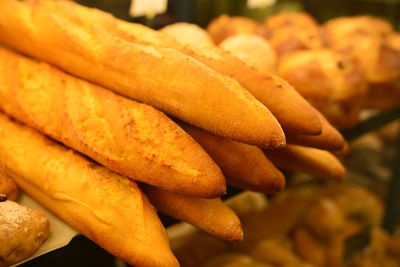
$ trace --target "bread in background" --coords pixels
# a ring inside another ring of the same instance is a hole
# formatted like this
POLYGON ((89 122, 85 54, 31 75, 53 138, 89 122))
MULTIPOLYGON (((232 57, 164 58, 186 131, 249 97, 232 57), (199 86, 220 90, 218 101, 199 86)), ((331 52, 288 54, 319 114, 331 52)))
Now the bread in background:
POLYGON ((251 19, 238 16, 234 16, 222 15, 214 19, 209 23, 206 29, 210 35, 214 42, 214 43, 218 45, 224 40, 230 36, 243 33, 246 34, 255 34, 263 36, 265 35, 265 31, 261 24, 258 23, 251 19))
POLYGON ((263 25, 265 29, 267 39, 275 50, 279 58, 288 53, 300 50, 317 49, 322 48, 323 45, 320 36, 319 26, 316 20, 306 13, 302 12, 283 12, 267 17, 263 25))
POLYGON ((234 55, 243 61, 257 68, 262 71, 272 73, 276 73, 277 63, 277 56, 275 52, 271 46, 266 39, 254 34, 238 34, 229 37, 220 43, 220 47, 231 52, 234 55))
POLYGON ((322 35, 325 45, 330 48, 345 54, 355 59, 360 66, 367 81, 375 83, 381 83, 395 80, 400 74, 400 52, 388 37, 394 34, 393 27, 386 21, 382 19, 370 16, 354 16, 350 17, 342 17, 331 19, 322 25, 322 35))
POLYGON ((0 200, 0 266, 3 267, 8 266, 23 260, 31 256, 42 244, 46 240, 50 233, 50 224, 47 218, 42 212, 24 207, 15 202, 8 200, 4 201, 0 200))
POLYGON ((363 107, 364 98, 367 93, 367 85, 362 72, 357 64, 352 59, 332 50, 326 49, 316 49, 312 50, 302 50, 291 53, 281 58, 277 73, 291 84, 315 107, 335 126, 341 128, 347 128, 353 126, 358 122, 360 113, 363 107))
POLYGON ((215 45, 212 40, 208 33, 200 27, 194 24, 188 23, 181 22, 164 26, 160 31, 174 38, 175 39, 184 41, 183 44, 187 44, 192 46, 203 47, 205 48, 210 47, 214 47, 215 45))

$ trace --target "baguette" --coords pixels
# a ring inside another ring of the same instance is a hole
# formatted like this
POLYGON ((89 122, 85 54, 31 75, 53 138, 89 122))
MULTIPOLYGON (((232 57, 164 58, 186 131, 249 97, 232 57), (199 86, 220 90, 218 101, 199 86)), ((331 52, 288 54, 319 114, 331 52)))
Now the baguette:
POLYGON ((345 145, 345 141, 343 137, 339 131, 331 125, 327 119, 319 112, 317 112, 321 123, 322 128, 322 132, 319 136, 314 136, 295 134, 287 134, 287 142, 290 144, 300 145, 310 147, 312 147, 325 150, 338 151, 343 149, 345 145))
POLYGON ((179 266, 169 247, 166 232, 157 216, 155 209, 140 190, 136 183, 90 161, 76 153, 48 139, 32 129, 10 120, 4 115, 0 113, 0 160, 5 165, 6 173, 12 177, 24 191, 90 239, 115 256, 135 266, 179 266))
POLYGON ((150 106, 126 99, 100 87, 71 76, 47 64, 32 60, 0 47, 0 108, 13 117, 88 156, 112 170, 134 179, 160 187, 164 189, 183 194, 214 198, 225 193, 225 180, 219 168, 198 144, 176 124, 163 114, 150 106))
MULTIPOLYGON (((214 70, 235 79, 271 111, 285 130, 304 134, 317 135, 321 133, 321 126, 314 109, 295 89, 278 77, 259 71, 233 56, 228 52, 216 46, 205 49, 200 44, 200 48, 193 46, 186 46, 182 45, 162 32, 158 32, 142 25, 121 21, 101 11, 94 9, 86 8, 70 1, 57 1, 35 0, 32 2, 77 24, 89 28, 96 27, 106 29, 112 36, 120 38, 130 43, 155 46, 159 47, 172 48, 192 57, 214 70), (91 22, 96 20, 96 25, 91 22)), ((229 116, 225 118, 221 116, 225 121, 229 116)), ((213 133, 217 132, 206 129, 213 133)), ((181 34, 181 38, 186 37, 181 34)), ((208 86, 207 90, 212 87, 208 86)))
POLYGON ((269 159, 279 168, 290 171, 302 172, 317 176, 324 178, 342 179, 345 175, 345 169, 339 160, 334 155, 327 151, 313 148, 294 145, 288 145, 284 148, 275 150, 264 150, 264 152, 269 159))
POLYGON ((265 147, 279 147, 285 144, 284 134, 279 124, 269 110, 231 78, 222 75, 174 49, 146 46, 130 42, 109 33, 103 27, 96 27, 91 22, 89 27, 77 24, 56 14, 35 2, 22 2, 14 0, 0 0, 0 41, 22 52, 53 64, 71 73, 113 90, 120 94, 151 105, 171 115, 222 136, 265 147))
POLYGON ((238 241, 243 239, 243 233, 239 219, 235 213, 218 198, 214 199, 205 199, 194 197, 184 196, 172 193, 147 185, 141 186, 152 204, 162 213, 177 219, 185 221, 217 237, 230 241, 238 241))
POLYGON ((241 143, 214 135, 195 127, 185 124, 181 124, 182 128, 194 138, 205 150, 212 158, 221 169, 226 179, 227 183, 239 188, 249 190, 261 192, 270 194, 279 192, 285 188, 285 177, 265 156, 260 148, 253 146, 241 143))

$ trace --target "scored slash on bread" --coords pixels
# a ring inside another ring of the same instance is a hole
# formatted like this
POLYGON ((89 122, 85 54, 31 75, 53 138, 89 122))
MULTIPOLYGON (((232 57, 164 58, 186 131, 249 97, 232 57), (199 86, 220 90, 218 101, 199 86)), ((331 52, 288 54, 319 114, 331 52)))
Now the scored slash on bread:
POLYGON ((0 41, 20 51, 53 64, 67 71, 115 91, 120 94, 154 106, 173 116, 222 136, 265 147, 279 147, 285 144, 284 134, 279 124, 271 112, 235 81, 207 67, 196 60, 174 49, 145 45, 130 41, 110 33, 104 28, 95 24, 77 23, 45 7, 46 1, 22 2, 11 0, 0 0, 0 41))
POLYGON ((156 207, 158 211, 174 218, 185 221, 217 237, 230 241, 238 241, 243 239, 243 233, 240 221, 236 214, 219 198, 211 199, 207 199, 188 196, 184 196, 168 192, 152 186, 146 185, 142 185, 142 188, 148 197, 151 203, 156 207))
POLYGON ((0 46, 0 109, 13 117, 88 156, 112 170, 136 180, 151 184, 170 191, 207 198, 214 198, 224 194, 226 189, 225 180, 219 168, 199 145, 177 125, 164 114, 150 106, 133 101, 117 95, 105 89, 69 75, 45 63, 41 63, 17 54, 0 46))
POLYGON ((6 173, 12 177, 24 191, 76 229, 114 255, 132 265, 139 266, 180 266, 170 250, 167 234, 153 207, 134 181, 119 175, 50 140, 36 131, 11 120, 4 115, 0 113, 0 158, 6 169, 6 173))

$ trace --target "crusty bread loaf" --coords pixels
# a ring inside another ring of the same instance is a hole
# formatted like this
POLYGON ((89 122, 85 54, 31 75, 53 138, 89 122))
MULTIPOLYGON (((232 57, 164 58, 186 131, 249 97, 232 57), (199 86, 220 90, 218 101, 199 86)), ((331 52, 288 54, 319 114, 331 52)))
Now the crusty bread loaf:
MULTIPOLYGON (((285 132, 295 132, 303 134, 316 135, 321 134, 321 125, 313 107, 289 84, 278 76, 268 73, 248 64, 229 52, 217 47, 206 47, 187 45, 182 51, 213 69, 236 80, 256 98, 270 110, 278 120, 285 132)), ((177 40, 183 43, 188 43, 185 39, 187 35, 179 35, 174 37, 178 38, 177 40)))
POLYGON ((285 178, 281 172, 267 159, 260 148, 217 136, 190 125, 185 124, 181 124, 184 130, 190 134, 205 150, 212 158, 220 168, 225 176, 227 183, 239 188, 266 193, 276 193, 284 189, 285 185, 285 178))
POLYGON ((166 231, 158 218, 155 210, 141 191, 136 183, 88 160, 82 156, 48 139, 32 129, 10 120, 4 115, 0 113, 0 160, 5 166, 7 174, 11 176, 23 190, 79 231, 111 253, 132 265, 139 266, 179 266, 169 247, 166 231))
MULTIPOLYGON (((225 51, 217 47, 205 49, 197 49, 193 46, 184 46, 171 38, 162 32, 156 31, 142 25, 133 23, 129 23, 112 18, 110 15, 99 10, 86 8, 69 1, 57 1, 33 0, 36 4, 46 8, 53 12, 78 24, 90 28, 97 27, 105 29, 113 35, 118 37, 128 42, 163 47, 174 48, 192 57, 213 69, 235 79, 271 111, 285 130, 286 132, 291 131, 299 133, 316 135, 320 133, 321 129, 319 121, 315 113, 315 109, 309 104, 289 85, 277 77, 266 74, 259 71, 225 51), (96 20, 96 25, 91 22, 96 20)), ((182 38, 186 36, 179 36, 182 38)))
POLYGON ((32 60, 0 47, 0 108, 13 117, 94 159, 112 170, 137 180, 179 193, 207 197, 217 197, 225 192, 225 180, 219 169, 212 160, 193 139, 165 115, 152 107, 122 97, 100 87, 69 75, 47 64, 32 60))
POLYGON ((90 27, 85 27, 44 8, 35 2, 28 3, 12 0, 0 0, 0 41, 20 51, 53 64, 67 71, 108 88, 126 96, 154 106, 171 115, 220 135, 262 146, 280 146, 285 143, 284 135, 279 124, 267 108, 258 101, 235 81, 207 67, 190 57, 174 49, 146 46, 130 42, 112 34, 102 27, 97 27, 90 21, 90 27))
POLYGON ((317 148, 325 150, 338 151, 343 149, 345 145, 345 141, 343 137, 339 131, 331 125, 325 117, 319 112, 317 112, 321 123, 322 129, 322 133, 317 136, 313 136, 294 134, 287 134, 287 142, 290 144, 300 145, 304 146, 317 148))
POLYGON ((329 178, 340 179, 344 177, 346 171, 341 163, 334 155, 327 151, 314 148, 306 147, 295 145, 287 145, 286 147, 274 150, 263 150, 267 157, 269 159, 279 168, 290 171, 303 172, 323 178, 329 178))
POLYGON ((206 199, 180 195, 168 192, 152 186, 145 185, 141 186, 152 204, 162 213, 177 219, 185 221, 217 237, 230 241, 237 241, 242 240, 243 236, 240 221, 236 214, 218 198, 214 199, 206 199))

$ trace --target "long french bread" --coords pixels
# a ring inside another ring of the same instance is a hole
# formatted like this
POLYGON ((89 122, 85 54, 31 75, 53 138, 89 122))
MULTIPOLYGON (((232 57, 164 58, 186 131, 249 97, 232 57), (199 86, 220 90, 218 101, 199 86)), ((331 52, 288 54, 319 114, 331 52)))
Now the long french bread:
POLYGON ((147 185, 143 185, 142 188, 148 197, 151 203, 156 207, 158 211, 174 218, 185 221, 217 237, 230 241, 238 241, 243 239, 243 233, 240 221, 236 214, 227 206, 223 202, 220 198, 208 199, 180 195, 168 192, 152 186, 147 185))
POLYGON ((133 43, 112 34, 103 28, 91 23, 90 27, 76 23, 57 14, 35 2, 22 2, 14 0, 0 0, 0 41, 22 52, 51 63, 69 72, 113 90, 120 94, 154 106, 173 116, 222 136, 265 147, 279 147, 285 144, 284 134, 278 122, 268 109, 264 106, 234 80, 211 69, 192 58, 174 49, 149 46, 133 43))
MULTIPOLYGON (((277 76, 271 75, 261 72, 216 46, 203 49, 205 47, 184 46, 174 40, 165 34, 153 30, 142 25, 120 21, 106 13, 95 9, 86 8, 71 1, 61 1, 33 0, 34 5, 47 8, 49 10, 77 24, 87 28, 102 28, 108 31, 113 35, 133 44, 151 45, 158 47, 173 48, 195 59, 214 70, 235 79, 256 98, 268 108, 274 115, 285 130, 304 134, 316 135, 321 132, 321 128, 319 120, 315 113, 315 109, 293 88, 277 76), (96 24, 91 23, 96 20, 96 24)), ((181 38, 190 37, 182 33, 181 38)))
POLYGON ((314 148, 295 145, 287 145, 285 148, 273 150, 263 150, 267 157, 269 159, 278 167, 284 170, 302 172, 317 176, 323 178, 327 178, 340 179, 344 177, 346 170, 339 160, 331 153, 327 151, 314 148))
POLYGON ((261 192, 270 194, 279 192, 285 188, 285 177, 272 163, 264 154, 260 148, 217 136, 193 126, 185 124, 180 124, 183 129, 188 133, 200 144, 216 163, 220 168, 226 178, 227 183, 239 188, 249 190, 261 192))
POLYGON ((158 217, 154 208, 149 202, 136 183, 88 160, 82 156, 48 139, 36 131, 11 120, 4 115, 0 113, 0 161, 5 165, 6 173, 12 177, 22 189, 69 224, 115 256, 135 266, 180 266, 170 250, 166 232, 158 217))
POLYGON ((318 111, 317 112, 321 123, 322 129, 322 134, 315 136, 304 135, 298 134, 287 134, 287 143, 292 144, 316 148, 325 150, 338 151, 342 149, 345 145, 345 141, 343 137, 339 131, 331 125, 327 119, 318 111))
POLYGON ((0 47, 0 110, 4 110, 9 115, 88 156, 112 170, 137 180, 154 185, 167 190, 184 194, 212 198, 222 195, 225 191, 225 180, 219 168, 199 145, 175 123, 162 113, 150 106, 133 101, 117 95, 105 89, 67 74, 47 64, 30 59, 4 48, 0 47))

